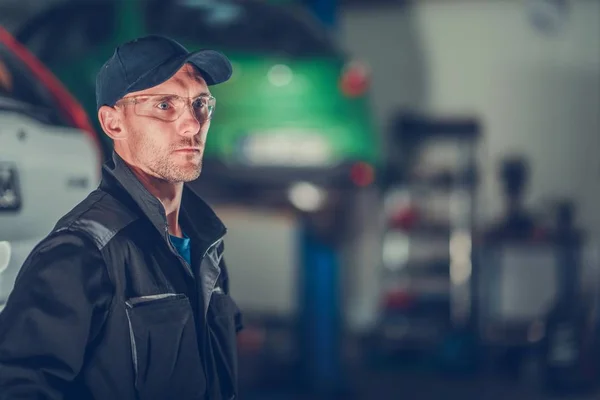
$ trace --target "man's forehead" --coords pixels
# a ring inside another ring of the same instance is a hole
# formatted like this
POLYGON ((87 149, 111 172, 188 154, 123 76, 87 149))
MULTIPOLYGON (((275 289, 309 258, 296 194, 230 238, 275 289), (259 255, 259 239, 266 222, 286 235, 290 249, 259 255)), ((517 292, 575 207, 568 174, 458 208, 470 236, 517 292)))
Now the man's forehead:
POLYGON ((192 64, 186 63, 179 69, 175 75, 180 74, 185 74, 192 78, 200 81, 205 82, 204 79, 201 74, 196 67, 195 68, 192 64))

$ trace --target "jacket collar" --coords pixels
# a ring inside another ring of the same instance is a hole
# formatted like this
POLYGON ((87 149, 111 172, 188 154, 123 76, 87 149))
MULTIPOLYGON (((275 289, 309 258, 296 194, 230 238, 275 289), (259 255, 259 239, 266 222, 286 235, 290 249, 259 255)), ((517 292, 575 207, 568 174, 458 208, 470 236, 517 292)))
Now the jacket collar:
MULTIPOLYGON (((116 196, 118 200, 136 208, 149 220, 164 238, 168 240, 168 226, 165 212, 162 203, 144 187, 125 162, 117 153, 113 152, 112 160, 108 160, 103 166, 100 188, 116 196), (123 192, 128 196, 123 196, 123 192)), ((193 239, 194 237, 209 245, 222 237, 226 232, 225 226, 210 207, 185 183, 183 191, 180 218, 187 235, 193 239)))

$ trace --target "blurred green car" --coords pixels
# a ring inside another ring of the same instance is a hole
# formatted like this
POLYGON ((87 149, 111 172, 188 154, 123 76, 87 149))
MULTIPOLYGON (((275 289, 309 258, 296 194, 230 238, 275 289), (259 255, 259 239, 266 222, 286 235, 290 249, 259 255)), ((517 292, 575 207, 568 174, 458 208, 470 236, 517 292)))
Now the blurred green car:
MULTIPOLYGON (((201 181, 239 190, 259 187, 281 189, 297 181, 328 187, 365 187, 372 184, 383 161, 378 134, 373 124, 368 97, 368 74, 364 67, 345 56, 322 26, 304 9, 290 5, 278 5, 262 1, 240 0, 175 0, 171 1, 137 0, 72 0, 51 6, 23 25, 16 33, 17 38, 39 57, 66 85, 86 107, 93 121, 96 117, 94 90, 96 72, 119 43, 149 33, 166 35, 175 39, 191 50, 210 48, 222 51, 233 61, 234 73, 230 81, 210 89, 218 101, 205 152, 205 162, 201 181)), ((106 140, 105 150, 110 152, 110 143, 106 140)))

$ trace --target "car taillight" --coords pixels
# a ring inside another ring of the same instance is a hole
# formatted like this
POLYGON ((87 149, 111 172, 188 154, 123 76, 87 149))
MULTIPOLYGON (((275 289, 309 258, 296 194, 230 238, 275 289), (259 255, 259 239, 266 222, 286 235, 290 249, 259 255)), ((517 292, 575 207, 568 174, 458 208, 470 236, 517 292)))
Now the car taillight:
POLYGON ((375 173, 374 169, 371 165, 364 162, 358 162, 351 166, 350 173, 350 179, 355 185, 360 187, 364 187, 368 186, 374 182, 375 178, 375 173))
POLYGON ((393 227, 399 228, 406 231, 411 230, 418 223, 419 217, 418 211, 415 207, 409 206, 404 208, 403 208, 392 214, 390 221, 390 225, 393 227))
POLYGON ((405 310, 411 308, 414 304, 416 299, 415 295, 406 291, 390 291, 384 296, 383 303, 385 309, 405 310))
POLYGON ((340 89, 345 96, 352 98, 362 96, 368 90, 369 82, 369 72, 366 65, 356 61, 348 63, 344 68, 340 80, 340 89))

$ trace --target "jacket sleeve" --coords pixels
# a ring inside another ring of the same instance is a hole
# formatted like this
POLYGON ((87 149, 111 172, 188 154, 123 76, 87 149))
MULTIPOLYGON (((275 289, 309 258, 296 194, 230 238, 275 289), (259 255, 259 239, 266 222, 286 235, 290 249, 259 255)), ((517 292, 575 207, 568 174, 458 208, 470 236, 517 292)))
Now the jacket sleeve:
POLYGON ((63 233, 44 239, 28 257, 20 271, 13 290, 0 317, 0 400, 11 399, 61 399, 82 368, 87 346, 97 334, 105 320, 112 300, 113 290, 106 268, 100 253, 87 238, 71 233, 63 233))

